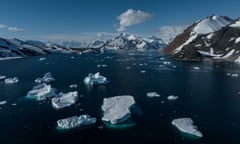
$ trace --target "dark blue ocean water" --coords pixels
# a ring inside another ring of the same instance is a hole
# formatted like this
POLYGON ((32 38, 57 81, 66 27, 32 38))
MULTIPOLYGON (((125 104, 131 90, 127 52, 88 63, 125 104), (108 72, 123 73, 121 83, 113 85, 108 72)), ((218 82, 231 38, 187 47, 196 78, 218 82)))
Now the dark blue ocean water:
POLYGON ((162 56, 157 52, 107 52, 102 54, 60 55, 49 55, 45 61, 39 61, 39 57, 4 61, 0 61, 0 74, 10 77, 17 76, 21 81, 17 84, 7 85, 0 81, 0 100, 7 100, 7 104, 0 106, 0 143, 5 144, 95 144, 103 143, 108 144, 130 144, 134 143, 143 144, 153 144, 157 143, 168 144, 240 144, 240 139, 239 135, 240 131, 240 78, 236 77, 227 76, 227 73, 240 73, 240 66, 227 63, 217 63, 209 61, 199 62, 183 62, 171 60, 167 57, 162 56), (102 113, 100 108, 104 97, 118 96, 116 95, 132 95, 141 109, 143 113, 141 117, 135 119, 136 125, 126 129, 110 129, 104 126, 101 120, 102 113), (34 80, 47 72, 51 72, 56 80, 52 85, 60 91, 67 92, 71 90, 68 86, 75 83, 79 85, 78 91, 81 96, 78 103, 70 107, 59 110, 52 109, 50 101, 45 101, 39 102, 25 98, 26 94, 35 85, 34 80), (89 114, 99 119, 95 127, 87 129, 77 129, 65 132, 60 132, 55 129, 57 120, 67 117, 82 114, 89 114), (180 117, 191 117, 204 136, 199 139, 194 139, 184 135, 171 125, 172 119, 180 117), (88 89, 83 82, 84 77, 89 73, 94 73, 99 71, 110 80, 109 86, 104 86, 88 89), (155 91, 162 95, 158 98, 147 98, 146 93, 150 91, 155 91), (176 95, 180 97, 175 101, 168 101, 166 97, 170 95, 176 95), (100 64, 106 64, 108 67, 96 67, 100 64), (169 60, 172 64, 162 64, 169 60), (198 70, 194 69, 196 66, 201 68, 198 70), (145 74, 140 72, 145 70, 145 74))

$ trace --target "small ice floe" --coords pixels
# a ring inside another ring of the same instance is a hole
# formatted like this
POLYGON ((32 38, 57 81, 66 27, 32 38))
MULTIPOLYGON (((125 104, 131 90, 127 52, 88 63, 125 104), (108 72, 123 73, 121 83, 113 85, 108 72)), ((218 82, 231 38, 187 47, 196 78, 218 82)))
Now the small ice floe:
POLYGON ((131 117, 131 108, 136 104, 134 99, 133 96, 125 95, 121 96, 116 96, 108 98, 104 98, 103 103, 103 104, 101 107, 102 111, 104 112, 103 115, 102 120, 108 122, 109 122, 112 124, 117 124, 122 123, 130 119, 131 117))
POLYGON ((89 73, 87 77, 84 78, 84 82, 85 84, 93 86, 94 85, 101 85, 109 83, 109 82, 106 77, 105 77, 99 74, 101 73, 98 72, 94 74, 90 73, 89 73))
POLYGON ((47 59, 45 57, 41 57, 40 59, 39 57, 39 61, 43 61, 47 59))
POLYGON ((47 74, 46 72, 42 78, 38 78, 34 81, 37 83, 50 83, 54 81, 55 81, 55 80, 50 72, 47 72, 47 74))
POLYGON ((93 117, 92 117, 89 115, 81 115, 79 116, 74 116, 58 120, 57 123, 57 128, 61 129, 62 130, 67 130, 75 128, 79 128, 84 126, 93 125, 96 123, 97 119, 93 117))
POLYGON ((147 95, 146 93, 147 97, 151 98, 156 97, 161 97, 159 96, 161 95, 156 92, 147 92, 147 95))
POLYGON ((191 118, 177 118, 179 119, 175 119, 172 121, 172 125, 173 125, 177 128, 182 132, 198 137, 203 137, 203 134, 198 130, 197 126, 193 125, 194 122, 193 121, 191 118))
POLYGON ((200 67, 194 66, 196 67, 193 67, 194 70, 200 70, 200 67))
POLYGON ((235 78, 239 77, 239 74, 237 73, 227 73, 226 75, 228 76, 235 77, 235 78))
POLYGON ((7 101, 5 100, 1 101, 0 100, 0 105, 3 105, 7 103, 7 101))
POLYGON ((141 70, 140 73, 144 73, 143 74, 147 72, 145 70, 141 70))
POLYGON ((126 67, 126 69, 131 69, 131 67, 126 67))
POLYGON ((170 65, 172 63, 169 61, 163 61, 163 64, 166 65, 170 65))
POLYGON ((96 66, 98 67, 96 68, 101 68, 102 67, 103 68, 108 66, 105 64, 100 64, 96 66))
POLYGON ((39 84, 33 87, 33 89, 28 92, 26 97, 31 99, 35 99, 39 101, 43 100, 47 100, 45 99, 50 98, 56 96, 56 89, 51 87, 51 85, 43 83, 41 84, 39 84))
POLYGON ((76 84, 75 84, 68 85, 70 86, 68 87, 73 89, 78 87, 78 85, 76 84))
POLYGON ((2 75, 0 75, 0 80, 2 80, 6 79, 6 76, 2 75))
POLYGON ((77 91, 73 91, 73 92, 64 93, 60 93, 57 97, 53 97, 51 100, 52 105, 55 109, 59 109, 70 106, 74 104, 75 104, 78 99, 78 93, 77 91))
POLYGON ((179 98, 178 96, 170 95, 166 98, 171 101, 176 100, 179 98))
POLYGON ((15 77, 11 78, 7 78, 4 80, 5 84, 12 84, 20 82, 19 81, 18 77, 15 77))
POLYGON ((166 58, 162 57, 161 56, 160 60, 164 60, 166 58))

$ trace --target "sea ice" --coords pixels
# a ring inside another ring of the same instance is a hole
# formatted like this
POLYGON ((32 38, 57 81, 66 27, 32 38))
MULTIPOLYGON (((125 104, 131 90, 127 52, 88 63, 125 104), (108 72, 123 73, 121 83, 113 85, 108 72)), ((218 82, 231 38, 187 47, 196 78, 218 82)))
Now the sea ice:
POLYGON ((43 61, 47 59, 45 57, 41 57, 40 59, 39 57, 39 61, 43 61))
POLYGON ((98 85, 105 84, 109 83, 109 82, 106 77, 105 77, 99 74, 101 73, 98 72, 94 74, 90 73, 89 73, 87 77, 84 78, 84 83, 88 85, 98 85))
POLYGON ((57 109, 59 109, 70 106, 74 104, 75 104, 78 99, 78 93, 77 91, 73 91, 73 92, 64 93, 60 93, 59 96, 55 97, 52 98, 51 102, 53 107, 57 109))
POLYGON ((14 77, 12 78, 7 78, 3 81, 5 81, 5 84, 12 84, 20 82, 19 81, 18 77, 14 77))
POLYGON ((108 122, 109 122, 112 124, 117 124, 122 123, 126 121, 131 118, 131 108, 136 104, 134 99, 133 96, 125 95, 121 96, 116 96, 108 98, 104 98, 103 103, 103 104, 101 107, 104 113, 103 114, 102 120, 108 122))
POLYGON ((175 100, 179 98, 178 96, 171 95, 166 98, 169 100, 175 100))
POLYGON ((46 100, 48 98, 56 96, 56 92, 55 94, 56 89, 52 88, 51 85, 50 85, 43 83, 41 84, 39 84, 33 87, 33 89, 28 92, 27 95, 28 98, 32 98, 40 101, 41 100, 46 100))
POLYGON ((91 125, 95 124, 97 120, 96 118, 92 117, 89 115, 81 115, 79 116, 74 116, 58 120, 57 122, 57 126, 62 129, 66 129, 64 130, 76 128, 84 126, 91 125))
POLYGON ((49 83, 53 81, 55 81, 55 80, 50 72, 47 73, 46 72, 42 78, 38 78, 34 81, 37 83, 49 83))
POLYGON ((79 86, 76 84, 72 84, 68 86, 71 88, 77 88, 79 86))
POLYGON ((159 96, 161 95, 156 92, 147 92, 147 95, 146 93, 147 97, 151 98, 156 97, 161 97, 159 96))
POLYGON ((193 120, 190 118, 177 118, 179 119, 175 119, 172 121, 172 125, 176 126, 180 131, 185 133, 199 137, 203 137, 203 134, 198 130, 197 126, 193 125, 193 120))

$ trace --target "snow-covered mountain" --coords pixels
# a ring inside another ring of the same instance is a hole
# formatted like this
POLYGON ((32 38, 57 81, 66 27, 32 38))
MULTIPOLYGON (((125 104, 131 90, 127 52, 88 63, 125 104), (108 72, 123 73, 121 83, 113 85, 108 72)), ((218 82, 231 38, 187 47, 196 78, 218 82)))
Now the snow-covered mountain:
POLYGON ((232 21, 230 18, 221 16, 213 15, 214 16, 207 17, 201 20, 197 21, 186 29, 186 30, 175 38, 168 46, 163 52, 172 54, 180 52, 184 46, 185 46, 192 42, 200 35, 208 34, 209 33, 214 32, 231 23, 232 21))
POLYGON ((90 43, 88 47, 93 48, 97 48, 114 49, 161 49, 166 47, 167 45, 162 39, 155 37, 144 38, 136 36, 136 35, 124 33, 121 33, 115 37, 106 41, 104 41, 98 40, 91 43, 90 43))
MULTIPOLYGON (((240 19, 233 20, 229 19, 227 20, 223 17, 212 16, 211 18, 217 19, 218 23, 219 24, 213 23, 218 26, 212 28, 213 29, 209 29, 209 27, 198 28, 196 31, 199 33, 195 39, 183 46, 181 50, 177 52, 172 54, 175 59, 186 60, 200 60, 204 58, 209 58, 222 61, 226 61, 240 63, 240 19)), ((213 26, 213 24, 210 25, 213 26)))
POLYGON ((84 51, 84 49, 79 49, 69 48, 55 44, 51 43, 45 43, 37 41, 30 41, 32 40, 24 41, 15 38, 13 39, 8 39, 0 38, 0 59, 11 58, 15 58, 28 57, 40 55, 56 53, 78 53, 84 51))

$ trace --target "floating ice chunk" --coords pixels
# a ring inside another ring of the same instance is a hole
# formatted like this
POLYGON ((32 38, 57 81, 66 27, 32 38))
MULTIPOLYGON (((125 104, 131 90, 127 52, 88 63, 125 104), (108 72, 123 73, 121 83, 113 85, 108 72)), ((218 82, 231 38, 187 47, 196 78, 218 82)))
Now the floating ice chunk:
POLYGON ((12 84, 20 82, 19 81, 18 77, 14 77, 12 78, 7 78, 3 81, 5 81, 5 84, 12 84))
POLYGON ((194 66, 196 67, 193 67, 194 70, 200 70, 200 67, 194 66))
POLYGON ((172 63, 168 61, 164 61, 163 64, 166 65, 170 65, 172 63))
POLYGON ((6 79, 6 76, 2 75, 0 75, 0 80, 2 80, 6 79))
POLYGON ((5 100, 1 101, 0 100, 0 105, 3 105, 7 103, 7 101, 5 100))
POLYGON ((41 57, 40 59, 39 57, 39 61, 43 61, 47 59, 45 57, 41 57))
POLYGON ((56 96, 56 92, 55 94, 56 89, 52 88, 51 85, 50 85, 44 83, 40 84, 39 84, 33 87, 34 88, 27 93, 27 98, 30 98, 35 99, 40 101, 41 100, 47 100, 45 99, 50 98, 56 96))
POLYGON ((68 86, 71 88, 77 88, 79 86, 76 84, 72 84, 68 86))
POLYGON ((126 69, 131 69, 131 67, 126 67, 126 69))
POLYGON ((55 81, 55 80, 50 72, 46 73, 45 73, 43 77, 44 78, 38 78, 34 81, 37 83, 49 83, 53 81, 55 81))
POLYGON ((98 67, 96 68, 107 67, 107 65, 105 64, 100 64, 96 66, 98 67))
POLYGON ((145 70, 141 70, 140 73, 144 73, 143 74, 147 72, 145 70))
POLYGON ((89 73, 87 77, 85 77, 84 82, 85 84, 90 85, 98 85, 105 84, 109 83, 109 82, 106 77, 105 77, 99 74, 101 73, 98 72, 94 74, 90 73, 89 73))
POLYGON ((161 97, 159 96, 161 95, 156 92, 147 92, 147 95, 146 93, 147 97, 151 98, 156 97, 161 97))
POLYGON ((74 104, 75 104, 78 99, 78 93, 77 91, 73 91, 73 92, 64 93, 60 93, 59 96, 52 98, 51 102, 53 107, 57 109, 59 109, 70 106, 74 104))
POLYGON ((104 113, 103 114, 102 120, 108 122, 109 122, 112 124, 117 124, 122 123, 126 121, 131 118, 131 108, 136 104, 134 99, 132 96, 126 95, 122 95, 124 96, 117 96, 108 98, 104 98, 103 103, 103 104, 101 107, 104 113))
POLYGON ((92 117, 89 115, 81 115, 79 116, 74 116, 58 120, 57 123, 58 128, 66 130, 70 129, 77 128, 84 126, 91 125, 95 124, 97 120, 96 118, 92 117))
POLYGON ((171 95, 166 98, 169 100, 175 100, 179 98, 178 96, 171 95))
POLYGON ((199 137, 203 137, 203 134, 198 130, 197 126, 193 125, 193 120, 190 118, 177 118, 179 119, 175 119, 172 121, 172 125, 176 126, 180 131, 194 136, 199 137))

